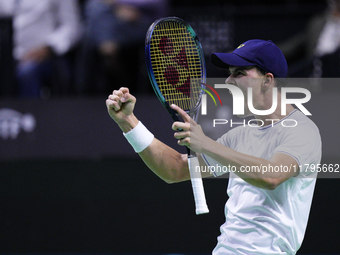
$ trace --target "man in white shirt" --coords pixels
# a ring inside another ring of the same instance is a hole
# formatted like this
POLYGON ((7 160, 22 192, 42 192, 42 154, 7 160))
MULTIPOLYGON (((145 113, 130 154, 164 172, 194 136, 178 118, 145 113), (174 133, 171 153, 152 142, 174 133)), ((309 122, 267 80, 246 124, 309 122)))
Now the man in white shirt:
POLYGON ((51 79, 52 68, 56 68, 52 64, 52 57, 58 57, 62 56, 71 50, 80 39, 82 35, 82 27, 79 7, 76 0, 69 0, 65 1, 55 0, 0 0, 0 17, 13 17, 14 45, 14 49, 13 56, 17 63, 16 68, 16 73, 18 84, 18 93, 23 96, 39 96, 43 80, 51 79))
MULTIPOLYGON (((280 80, 287 77, 287 63, 280 49, 272 41, 251 40, 242 44, 231 53, 212 53, 211 62, 219 67, 230 69, 230 75, 225 82, 236 86, 243 91, 247 103, 247 88, 252 87, 252 99, 254 108, 258 110, 267 110, 271 108, 273 99, 273 88, 278 88, 278 107, 274 112, 265 116, 255 116, 255 119, 261 120, 258 127, 240 127, 233 129, 216 141, 206 137, 200 126, 196 123, 181 109, 175 105, 170 106, 183 117, 184 122, 175 122, 172 127, 179 145, 187 146, 198 154, 201 167, 221 165, 233 169, 229 177, 228 192, 229 198, 225 207, 226 222, 221 226, 221 234, 218 238, 218 242, 213 252, 214 255, 239 254, 295 254, 300 247, 305 233, 315 185, 316 175, 309 166, 321 163, 321 138, 317 127, 310 119, 290 105, 286 105, 286 115, 281 115, 280 80), (285 127, 282 123, 289 121, 298 124, 294 127, 285 127), (261 171, 246 171, 253 168, 261 171), (277 120, 273 124, 272 119, 277 120)), ((121 88, 110 95, 106 102, 110 116, 115 120, 135 150, 151 170, 166 182, 173 183, 190 179, 187 162, 187 155, 181 154, 156 139, 141 123, 134 115, 133 111, 136 100, 129 92, 128 88, 121 88)), ((246 104, 244 117, 253 115, 246 104)), ((213 173, 201 173, 205 178, 213 173)), ((219 175, 224 173, 215 173, 213 175, 219 175)))

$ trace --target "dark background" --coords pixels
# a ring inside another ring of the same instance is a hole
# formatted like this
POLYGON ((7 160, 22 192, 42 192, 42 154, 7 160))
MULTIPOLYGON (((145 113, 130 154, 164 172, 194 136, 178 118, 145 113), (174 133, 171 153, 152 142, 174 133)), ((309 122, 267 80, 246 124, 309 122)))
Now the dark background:
MULTIPOLYGON (((228 198, 226 194, 227 179, 204 179, 205 190, 210 214, 196 216, 190 182, 168 185, 151 173, 126 142, 117 126, 110 120, 106 112, 105 102, 107 95, 75 97, 71 96, 46 100, 7 98, 0 99, 0 109, 12 109, 23 114, 32 114, 37 122, 34 132, 20 131, 16 139, 0 137, 0 253, 140 253, 149 254, 182 253, 209 254, 216 244, 216 239, 219 234, 219 227, 224 221, 224 204, 228 198)), ((244 41, 255 38, 268 39, 278 43, 301 31, 311 16, 323 10, 326 6, 324 1, 211 1, 199 4, 195 1, 172 1, 171 14, 179 16, 189 21, 200 37, 207 56, 208 77, 224 75, 209 64, 209 49, 231 50, 244 41), (217 27, 218 21, 226 21, 230 26, 227 45, 209 45, 209 33, 217 27), (202 28, 203 20, 207 26, 202 28)), ((339 179, 318 179, 307 231, 299 254, 311 254, 340 253, 339 232, 340 201, 339 194, 339 179)), ((340 90, 336 87, 326 93, 312 92, 314 120, 319 127, 324 143, 325 152, 322 163, 340 163, 340 148, 338 144, 339 109, 338 100, 340 90)), ((170 119, 153 94, 137 94, 138 100, 136 114, 153 133, 168 144, 180 150, 173 138, 170 119)), ((0 115, 0 134, 5 128, 5 120, 0 115)), ((11 79, 2 74, 2 87, 11 79)), ((2 62, 2 67, 9 67, 2 62)))
MULTIPOLYGON (((216 238, 219 234, 219 227, 224 221, 223 207, 226 200, 226 179, 212 180, 204 180, 206 196, 210 213, 205 215, 195 216, 194 205, 190 183, 167 185, 152 174, 138 159, 123 158, 96 161, 86 160, 29 161, 13 163, 4 163, 1 172, 1 222, 1 252, 35 252, 44 253, 57 252, 114 253, 204 253, 209 254, 216 244, 216 238)), ((310 254, 337 253, 340 248, 338 240, 339 232, 338 180, 326 179, 318 179, 312 208, 304 242, 299 254, 306 253, 310 254)))

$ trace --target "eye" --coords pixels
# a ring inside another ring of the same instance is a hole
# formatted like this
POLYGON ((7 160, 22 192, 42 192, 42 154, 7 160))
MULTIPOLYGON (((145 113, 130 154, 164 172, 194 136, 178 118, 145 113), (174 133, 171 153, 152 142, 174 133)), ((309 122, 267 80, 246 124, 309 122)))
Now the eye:
POLYGON ((245 76, 246 74, 245 70, 241 69, 235 69, 237 70, 232 70, 230 71, 230 75, 232 75, 234 77, 241 76, 245 76))
POLYGON ((238 70, 234 73, 235 75, 236 76, 244 75, 244 72, 240 70, 238 70))

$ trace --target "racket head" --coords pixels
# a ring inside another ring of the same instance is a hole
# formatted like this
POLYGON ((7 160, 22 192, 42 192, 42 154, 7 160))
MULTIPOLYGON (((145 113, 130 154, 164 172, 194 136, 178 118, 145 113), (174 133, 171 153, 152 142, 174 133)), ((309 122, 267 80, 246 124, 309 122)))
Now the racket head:
POLYGON ((188 113, 197 113, 199 107, 201 102, 201 98, 204 92, 201 88, 205 88, 204 84, 206 79, 206 72, 204 54, 198 38, 195 32, 189 24, 183 20, 177 17, 167 17, 155 21, 150 27, 147 32, 145 43, 145 48, 146 64, 149 78, 153 88, 158 98, 171 115, 174 120, 178 120, 176 113, 168 106, 172 104, 176 104, 188 113))

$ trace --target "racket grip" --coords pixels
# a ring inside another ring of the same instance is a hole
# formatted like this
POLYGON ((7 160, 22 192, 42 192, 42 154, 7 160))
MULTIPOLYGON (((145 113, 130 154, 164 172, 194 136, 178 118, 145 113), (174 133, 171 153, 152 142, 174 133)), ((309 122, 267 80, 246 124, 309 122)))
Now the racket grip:
POLYGON ((195 202, 196 210, 196 215, 207 213, 209 213, 209 210, 207 206, 205 195, 202 178, 201 175, 200 171, 197 171, 196 166, 199 166, 198 158, 196 156, 192 157, 188 156, 188 162, 191 180, 194 198, 195 202))

